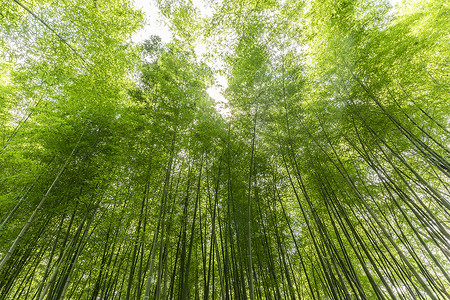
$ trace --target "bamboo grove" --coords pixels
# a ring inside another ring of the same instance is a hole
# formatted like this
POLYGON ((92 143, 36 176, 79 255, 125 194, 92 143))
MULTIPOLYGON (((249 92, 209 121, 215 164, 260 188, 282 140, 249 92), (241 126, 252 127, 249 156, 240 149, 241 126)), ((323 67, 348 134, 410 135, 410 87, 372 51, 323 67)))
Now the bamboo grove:
POLYGON ((158 36, 149 36, 144 44, 133 44, 130 37, 143 26, 143 14, 127 0, 32 0, 28 1, 4 0, 0 5, 0 275, 0 299, 450 299, 450 197, 449 4, 439 0, 408 1, 394 8, 384 0, 248 0, 203 1, 213 13, 203 14, 193 1, 155 1, 171 28, 175 39, 165 45, 158 36), (229 114, 223 114, 205 90, 214 83, 215 74, 226 76, 229 114), (200 41, 208 46, 208 53, 199 56, 193 49, 200 41))

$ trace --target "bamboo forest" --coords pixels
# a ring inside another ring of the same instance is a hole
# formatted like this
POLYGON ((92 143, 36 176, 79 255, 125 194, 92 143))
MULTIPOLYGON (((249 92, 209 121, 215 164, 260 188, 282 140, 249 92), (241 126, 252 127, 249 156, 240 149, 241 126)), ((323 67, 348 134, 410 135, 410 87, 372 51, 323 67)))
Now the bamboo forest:
POLYGON ((145 299, 312 299, 450 299, 450 2, 441 0, 147 0, 171 35, 169 39, 150 31, 141 41, 134 38, 149 22, 148 14, 132 0, 1 0, 0 13, 0 300, 7 299, 145 299), (215 87, 220 97, 209 92, 215 87))

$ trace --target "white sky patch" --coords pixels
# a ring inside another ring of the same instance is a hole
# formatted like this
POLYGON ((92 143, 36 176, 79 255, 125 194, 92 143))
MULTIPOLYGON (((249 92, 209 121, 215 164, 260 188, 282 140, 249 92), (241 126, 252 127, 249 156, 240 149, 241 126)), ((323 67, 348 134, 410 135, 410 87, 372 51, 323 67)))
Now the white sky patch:
POLYGON ((136 43, 140 43, 147 39, 152 35, 157 35, 161 38, 163 43, 167 43, 171 41, 173 37, 169 29, 169 27, 162 22, 162 18, 156 5, 153 0, 134 0, 134 4, 136 8, 140 9, 144 12, 145 24, 143 29, 132 37, 132 41, 136 43))
POLYGON ((206 44, 204 43, 199 42, 195 44, 194 50, 195 52, 198 57, 199 58, 200 58, 205 54, 208 52, 208 48, 206 44))
POLYGON ((393 6, 394 6, 401 3, 403 1, 401 0, 389 0, 390 4, 393 6))
POLYGON ((201 17, 205 18, 206 17, 210 17, 212 16, 214 11, 213 11, 212 7, 203 1, 201 0, 193 0, 193 2, 192 2, 195 7, 199 9, 201 16, 201 17))
POLYGON ((229 107, 228 106, 228 99, 225 98, 222 93, 226 89, 228 85, 227 83, 227 79, 224 75, 215 74, 215 84, 206 90, 210 97, 214 99, 215 103, 215 107, 220 114, 225 118, 229 118, 231 115, 231 111, 229 107))
MULTIPOLYGON (((156 35, 160 36, 163 42, 166 43, 170 42, 173 38, 173 37, 168 26, 164 24, 158 8, 156 5, 154 0, 134 0, 135 7, 141 9, 145 14, 145 25, 143 29, 139 32, 132 38, 133 42, 141 42, 148 38, 151 35, 156 35)), ((209 17, 213 15, 213 10, 211 6, 201 0, 195 0, 191 3, 200 11, 201 17, 209 17)))

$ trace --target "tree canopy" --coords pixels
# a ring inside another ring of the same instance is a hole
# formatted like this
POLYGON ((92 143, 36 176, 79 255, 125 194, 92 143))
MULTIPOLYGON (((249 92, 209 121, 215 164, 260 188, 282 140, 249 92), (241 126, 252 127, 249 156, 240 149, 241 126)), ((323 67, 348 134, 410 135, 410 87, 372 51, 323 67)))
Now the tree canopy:
POLYGON ((202 13, 198 1, 154 1, 170 26, 175 39, 164 44, 159 36, 149 36, 145 42, 136 44, 130 39, 144 24, 143 14, 129 0, 7 1, 0 3, 0 274, 0 299, 446 299, 450 299, 450 89, 449 4, 440 0, 406 0, 394 7, 386 0, 241 0, 201 1, 210 13, 202 13), (207 91, 219 73, 229 82, 223 93, 231 113, 225 114, 207 91), (209 50, 202 55, 194 50, 200 43, 209 50))

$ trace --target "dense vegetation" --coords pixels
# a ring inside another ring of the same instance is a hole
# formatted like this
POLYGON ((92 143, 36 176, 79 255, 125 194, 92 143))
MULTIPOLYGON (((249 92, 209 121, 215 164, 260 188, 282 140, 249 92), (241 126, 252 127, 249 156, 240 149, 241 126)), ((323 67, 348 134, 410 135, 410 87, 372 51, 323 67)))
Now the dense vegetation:
POLYGON ((395 10, 384 0, 239 0, 205 1, 214 13, 204 16, 190 1, 156 1, 176 37, 167 45, 154 35, 141 45, 131 43, 130 38, 143 24, 143 15, 127 0, 35 0, 25 1, 7 0, 0 3, 0 299, 403 299, 450 299, 450 218, 449 39, 450 9, 446 0, 409 1, 395 10), (223 117, 206 91, 213 83, 216 72, 227 77, 230 114, 223 117), (199 41, 208 44, 208 54, 198 58, 193 49, 199 41))

